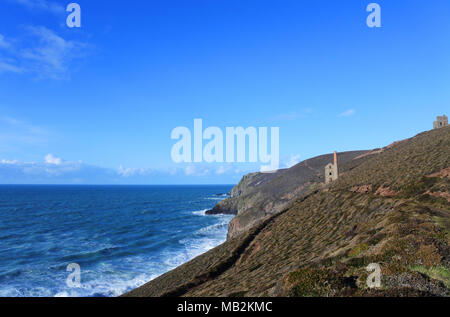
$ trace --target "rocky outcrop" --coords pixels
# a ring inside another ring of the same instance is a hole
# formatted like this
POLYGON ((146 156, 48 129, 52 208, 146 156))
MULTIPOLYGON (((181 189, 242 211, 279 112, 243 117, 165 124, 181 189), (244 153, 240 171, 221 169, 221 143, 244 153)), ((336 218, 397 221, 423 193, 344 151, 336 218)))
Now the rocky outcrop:
POLYGON ((260 197, 256 194, 261 188, 286 170, 282 169, 274 173, 251 173, 244 176, 239 183, 231 190, 229 198, 220 202, 212 209, 205 213, 211 215, 216 214, 232 214, 237 215, 250 208, 251 208, 260 197))
POLYGON ((208 215, 221 214, 227 214, 236 215, 238 212, 237 204, 237 200, 233 198, 229 198, 222 201, 215 205, 213 209, 206 211, 207 216, 208 215))
POLYGON ((264 185, 269 182, 274 178, 281 173, 285 172, 285 169, 281 169, 274 173, 251 173, 244 176, 241 180, 238 185, 237 185, 231 190, 230 197, 232 198, 236 198, 240 196, 244 196, 253 190, 264 185))
POLYGON ((370 184, 366 185, 354 186, 350 189, 351 192, 360 193, 368 193, 372 192, 372 185, 370 184))
POLYGON ((444 177, 450 178, 450 167, 448 168, 442 169, 441 171, 434 173, 426 177, 431 177, 446 178, 444 177))
POLYGON ((392 197, 398 194, 398 192, 394 190, 393 190, 386 185, 384 183, 383 185, 379 187, 375 193, 377 195, 379 195, 385 197, 392 197))

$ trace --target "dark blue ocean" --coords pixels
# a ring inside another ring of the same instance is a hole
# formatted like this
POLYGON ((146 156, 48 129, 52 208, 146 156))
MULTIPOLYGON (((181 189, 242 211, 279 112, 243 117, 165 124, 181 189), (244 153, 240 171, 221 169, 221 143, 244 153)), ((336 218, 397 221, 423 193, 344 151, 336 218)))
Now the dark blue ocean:
POLYGON ((211 208, 231 190, 232 186, 16 186, 2 185, 0 189, 0 296, 21 297, 26 296, 117 296, 143 284, 225 241, 230 216, 205 216, 204 210, 211 208), (66 282, 70 273, 66 269, 70 263, 77 263, 81 269, 81 282, 78 288, 69 287, 66 282))

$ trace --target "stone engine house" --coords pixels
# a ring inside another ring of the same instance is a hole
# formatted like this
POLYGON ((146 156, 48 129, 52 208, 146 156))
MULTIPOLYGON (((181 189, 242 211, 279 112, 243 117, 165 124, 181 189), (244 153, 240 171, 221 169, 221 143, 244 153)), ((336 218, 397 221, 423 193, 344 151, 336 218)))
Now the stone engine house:
POLYGON ((434 129, 442 128, 443 127, 448 126, 448 117, 445 115, 441 116, 438 116, 436 121, 434 121, 433 126, 434 129))
POLYGON ((338 179, 339 176, 338 171, 338 160, 337 153, 335 150, 334 155, 334 164, 330 163, 329 164, 325 166, 325 183, 328 184, 338 179))

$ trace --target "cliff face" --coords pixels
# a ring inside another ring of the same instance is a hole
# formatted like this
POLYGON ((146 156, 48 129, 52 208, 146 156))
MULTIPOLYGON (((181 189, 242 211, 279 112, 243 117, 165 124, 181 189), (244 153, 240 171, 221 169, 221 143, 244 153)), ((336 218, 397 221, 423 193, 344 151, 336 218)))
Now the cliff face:
POLYGON ((450 278, 450 127, 420 134, 409 140, 349 161, 347 170, 337 181, 326 187, 313 189, 307 194, 295 199, 286 208, 252 227, 247 231, 230 239, 223 244, 129 293, 125 296, 449 296, 450 278), (381 269, 381 289, 368 289, 366 282, 368 275, 366 268, 369 263, 378 263, 381 269))
MULTIPOLYGON (((234 187, 231 193, 231 197, 219 203, 211 210, 206 214, 234 214, 237 216, 229 223, 228 234, 228 238, 232 238, 247 231, 267 218, 283 210, 292 200, 320 187, 324 180, 324 169, 325 165, 333 161, 333 154, 329 154, 313 158, 302 162, 295 166, 288 169, 280 170, 275 173, 255 173, 247 175, 242 179, 238 185, 234 187)), ((349 163, 358 157, 363 157, 369 151, 353 151, 349 152, 339 153, 340 168, 340 172, 344 173, 354 166, 349 163)))
POLYGON ((238 185, 235 186, 231 191, 230 198, 236 198, 240 196, 244 196, 248 194, 257 188, 262 186, 270 182, 274 178, 285 171, 285 169, 281 169, 274 173, 252 173, 244 176, 241 180, 238 185))

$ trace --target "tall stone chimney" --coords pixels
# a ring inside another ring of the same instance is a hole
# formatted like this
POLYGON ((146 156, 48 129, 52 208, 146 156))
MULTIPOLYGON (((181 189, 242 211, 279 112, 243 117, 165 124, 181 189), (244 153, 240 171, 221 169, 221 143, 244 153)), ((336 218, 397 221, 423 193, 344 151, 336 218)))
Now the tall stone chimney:
POLYGON ((327 184, 332 182, 338 179, 339 175, 338 174, 338 160, 337 153, 335 150, 334 155, 334 164, 329 163, 325 168, 325 183, 327 184))

